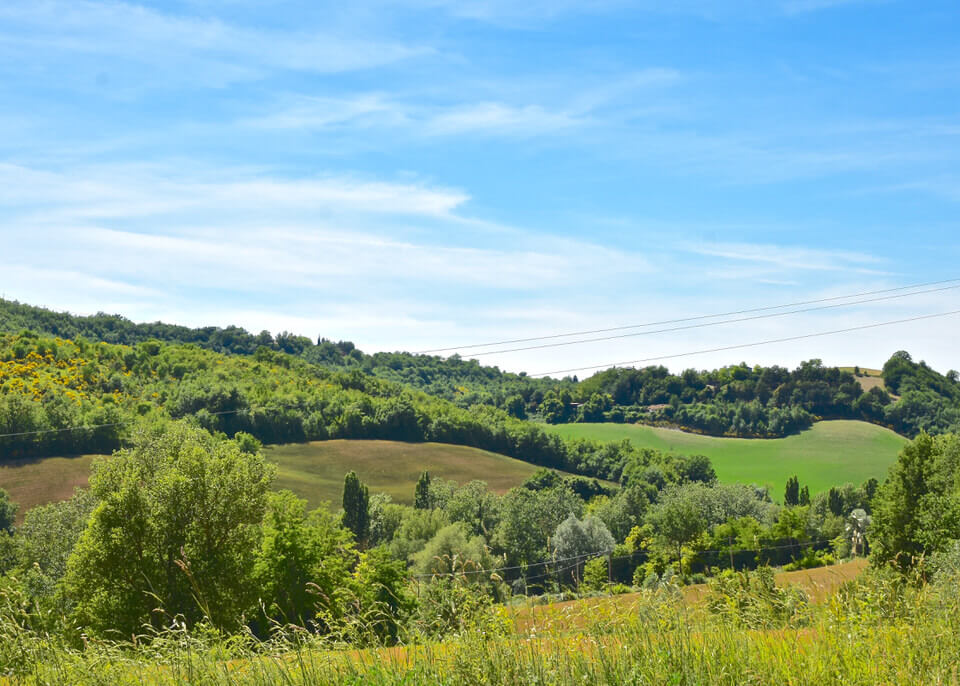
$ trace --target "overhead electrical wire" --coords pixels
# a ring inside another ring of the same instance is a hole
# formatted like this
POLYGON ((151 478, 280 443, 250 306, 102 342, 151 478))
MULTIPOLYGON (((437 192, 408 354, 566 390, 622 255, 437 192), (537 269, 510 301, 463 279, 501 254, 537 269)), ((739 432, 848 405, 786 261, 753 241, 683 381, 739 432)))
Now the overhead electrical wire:
MULTIPOLYGON (((551 559, 525 565, 517 565, 505 567, 487 568, 478 567, 473 569, 456 572, 443 572, 414 574, 407 577, 414 580, 421 579, 455 577, 475 575, 490 574, 501 572, 521 570, 528 571, 538 567, 547 566, 576 561, 574 564, 557 569, 548 570, 528 579, 566 571, 579 565, 581 561, 607 555, 607 551, 595 551, 565 558, 551 559)), ((829 543, 829 538, 798 543, 783 544, 775 546, 761 546, 749 548, 743 548, 742 551, 746 551, 759 553, 764 551, 781 550, 791 548, 801 548, 829 543)), ((646 554, 645 551, 638 551, 628 555, 613 556, 609 558, 611 562, 632 559, 646 554)), ((729 553, 730 548, 699 550, 694 551, 697 555, 729 553)))
POLYGON ((800 301, 783 304, 737 310, 719 313, 612 327, 562 333, 524 338, 507 339, 489 342, 420 350, 412 353, 416 355, 440 353, 473 349, 563 338, 574 336, 613 332, 645 327, 690 322, 788 308, 883 294, 960 282, 960 277, 893 288, 868 291, 838 296, 800 301))
POLYGON ((924 315, 833 330, 746 343, 645 358, 628 361, 607 363, 532 374, 527 375, 533 377, 542 377, 584 371, 645 363, 718 352, 756 347, 764 345, 794 341, 864 330, 955 315, 960 314, 960 309, 946 312, 924 315))
POLYGON ((696 329, 743 322, 787 316, 791 315, 853 306, 908 297, 916 295, 938 292, 960 288, 960 284, 902 294, 890 295, 835 304, 817 306, 779 312, 755 315, 712 322, 699 323, 669 328, 651 330, 600 337, 534 345, 515 348, 501 349, 471 353, 467 356, 473 358, 496 354, 500 354, 567 346, 596 342, 600 342, 686 330, 696 329))

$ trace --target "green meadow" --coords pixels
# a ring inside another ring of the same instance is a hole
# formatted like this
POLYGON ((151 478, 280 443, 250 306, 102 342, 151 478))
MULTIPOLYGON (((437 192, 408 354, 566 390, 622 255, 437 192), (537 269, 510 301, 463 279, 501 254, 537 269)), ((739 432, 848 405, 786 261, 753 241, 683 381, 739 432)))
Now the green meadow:
POLYGON ((635 445, 686 454, 702 454, 710 458, 720 480, 771 486, 774 498, 780 498, 785 481, 794 474, 815 493, 849 482, 858 484, 872 477, 882 480, 907 440, 889 429, 860 421, 838 420, 818 422, 811 428, 798 434, 776 439, 721 438, 644 425, 606 423, 599 424, 583 423, 548 426, 549 430, 569 438, 586 438, 605 441, 628 439, 635 445))

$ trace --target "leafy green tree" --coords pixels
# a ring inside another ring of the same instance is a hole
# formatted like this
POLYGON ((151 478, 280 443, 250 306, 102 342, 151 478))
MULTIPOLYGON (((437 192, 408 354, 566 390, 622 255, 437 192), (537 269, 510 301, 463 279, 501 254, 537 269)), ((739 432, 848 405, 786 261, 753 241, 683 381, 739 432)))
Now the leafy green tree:
POLYGON ((370 632, 378 643, 392 644, 397 642, 402 628, 416 608, 416 600, 408 591, 408 579, 405 561, 393 559, 385 548, 381 547, 362 553, 352 577, 353 600, 355 617, 361 621, 357 623, 366 631, 370 632))
POLYGON ((784 497, 784 505, 788 507, 795 506, 800 504, 800 488, 798 478, 795 474, 787 480, 784 497))
POLYGON ((960 484, 956 476, 960 471, 960 436, 950 435, 934 438, 922 432, 918 437, 904 447, 885 481, 880 487, 873 502, 872 545, 872 561, 877 564, 892 563, 903 570, 913 567, 920 558, 945 549, 951 540, 960 539, 960 484))
POLYGON ((5 531, 0 531, 0 579, 15 567, 18 561, 17 557, 16 542, 13 535, 9 532, 5 531))
POLYGON ((714 484, 717 480, 716 473, 708 457, 701 455, 692 455, 688 456, 676 456, 669 464, 669 469, 675 474, 674 481, 678 483, 697 482, 708 484, 714 484))
POLYGON ((527 418, 526 405, 522 396, 518 394, 516 394, 509 397, 504 404, 504 408, 509 415, 522 420, 527 418))
POLYGON ((384 493, 375 493, 370 496, 368 509, 370 517, 369 534, 368 543, 371 548, 390 543, 396 535, 401 524, 404 507, 394 503, 389 495, 384 493))
POLYGON ((85 528, 89 517, 96 503, 90 491, 78 489, 70 499, 32 508, 26 513, 23 523, 18 529, 16 538, 18 563, 23 571, 24 582, 34 598, 48 598, 53 596, 56 586, 66 573, 68 559, 85 528))
POLYGON ((476 572, 496 567, 496 561, 482 536, 469 536, 469 532, 462 523, 453 523, 438 531, 422 550, 413 556, 413 568, 419 574, 451 574, 459 570, 470 572, 468 577, 475 581, 485 580, 483 575, 476 572))
POLYGON ((415 488, 414 507, 417 509, 430 509, 431 505, 430 492, 430 485, 431 479, 428 471, 423 471, 420 475, 415 488))
POLYGON ((777 506, 771 502, 768 491, 750 485, 733 483, 708 485, 695 482, 675 487, 675 493, 681 493, 697 504, 708 528, 732 519, 751 517, 760 522, 773 522, 777 506))
POLYGON ((544 468, 540 468, 524 480, 522 487, 532 490, 541 490, 558 487, 563 484, 564 480, 563 475, 553 470, 544 468))
POLYGON ((342 500, 343 514, 343 526, 352 533, 358 544, 362 546, 368 538, 370 521, 369 512, 369 493, 367 487, 360 480, 354 471, 350 471, 345 477, 342 500))
POLYGON ((609 394, 594 393, 580 406, 578 420, 589 422, 600 422, 604 420, 604 414, 610 410, 613 406, 613 400, 609 394))
POLYGON ((732 518, 725 522, 714 527, 711 536, 711 547, 717 550, 724 550, 728 557, 731 568, 735 568, 734 554, 741 551, 757 551, 763 544, 765 532, 762 526, 755 518, 747 516, 746 517, 732 518))
POLYGON ((495 547, 507 555, 509 564, 528 564, 544 560, 548 555, 548 541, 562 521, 571 515, 581 516, 585 504, 569 488, 563 486, 534 492, 523 487, 511 489, 502 499, 501 519, 494 536, 495 547))
POLYGON ((771 529, 771 535, 780 540, 788 540, 796 547, 794 551, 798 556, 801 551, 802 546, 810 540, 809 508, 802 506, 786 508, 780 511, 777 521, 771 529))
POLYGON ((406 506, 394 506, 400 509, 400 522, 395 534, 388 545, 392 555, 398 559, 406 560, 411 556, 423 549, 427 542, 435 536, 438 531, 450 523, 445 511, 438 509, 419 510, 406 506))
POLYGON ((452 522, 461 522, 465 524, 472 535, 491 536, 500 519, 500 498, 488 489, 486 482, 475 480, 456 490, 447 503, 445 508, 448 516, 452 522))
POLYGON ((682 559, 682 547, 698 538, 706 530, 707 521, 693 491, 679 488, 670 488, 663 493, 659 502, 650 511, 647 516, 647 521, 652 527, 657 538, 666 545, 675 547, 678 565, 682 559))
POLYGON ((333 515, 323 508, 307 513, 306 502, 287 491, 269 494, 267 510, 263 520, 262 540, 254 562, 253 575, 260 602, 269 619, 282 622, 292 622, 327 630, 340 614, 353 567, 357 558, 350 533, 340 527, 333 515))
POLYGON ((546 422, 553 424, 566 422, 571 415, 572 408, 571 403, 572 398, 570 392, 566 390, 561 390, 558 394, 555 390, 550 390, 545 393, 539 408, 540 413, 546 422))
POLYGON ((649 499, 645 490, 637 486, 631 486, 620 489, 614 496, 599 496, 590 501, 587 507, 587 512, 600 518, 605 524, 617 541, 624 541, 634 527, 641 521, 649 506, 649 499))
POLYGON ((9 494, 5 489, 0 488, 0 531, 4 531, 8 533, 12 533, 18 507, 16 504, 11 501, 9 494))
POLYGON ((233 437, 242 451, 251 454, 258 454, 262 449, 262 443, 251 434, 244 432, 238 432, 233 437))
POLYGON ((574 579, 579 582, 581 568, 588 558, 598 555, 609 555, 616 544, 612 535, 600 519, 594 516, 587 516, 583 521, 572 515, 559 524, 552 538, 553 555, 561 569, 572 566, 574 579))
POLYGON ((602 590, 609 580, 609 564, 607 559, 603 557, 598 557, 588 560, 584 565, 582 587, 588 590, 602 590))
POLYGON ((165 625, 174 614, 192 623, 206 617, 217 627, 234 628, 254 599, 250 579, 259 531, 274 470, 260 455, 245 454, 235 442, 215 438, 204 430, 175 422, 161 432, 140 431, 134 435, 132 447, 94 465, 89 488, 97 502, 87 526, 67 563, 65 586, 70 597, 76 601, 75 622, 99 634, 115 630, 127 636, 140 631, 144 624, 165 625))
POLYGON ((811 502, 809 487, 805 485, 801 489, 798 500, 798 504, 802 506, 809 506, 811 502))

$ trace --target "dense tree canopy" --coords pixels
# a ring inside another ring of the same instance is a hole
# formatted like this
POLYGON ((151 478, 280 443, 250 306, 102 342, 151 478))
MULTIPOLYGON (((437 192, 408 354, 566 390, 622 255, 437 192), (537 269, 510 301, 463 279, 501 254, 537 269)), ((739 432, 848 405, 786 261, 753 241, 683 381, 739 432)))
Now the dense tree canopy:
POLYGON ((259 456, 243 452, 235 442, 217 440, 204 430, 174 423, 157 433, 138 432, 131 448, 95 465, 89 487, 97 503, 67 566, 66 585, 75 603, 78 623, 98 630, 117 629, 128 635, 139 631, 144 624, 167 624, 177 614, 193 620, 206 616, 219 626, 233 627, 252 602, 249 578, 253 565, 258 527, 263 519, 273 469, 259 456))
MULTIPOLYGON (((254 335, 236 327, 191 329, 159 323, 136 324, 116 315, 75 316, 0 300, 0 332, 14 334, 30 328, 39 336, 120 344, 155 356, 160 349, 186 344, 214 352, 247 357, 303 371, 301 363, 346 375, 347 385, 362 391, 371 387, 372 378, 419 390, 461 408, 494 407, 517 419, 533 418, 552 423, 585 421, 640 422, 673 425, 713 435, 772 437, 799 431, 821 418, 860 419, 885 424, 910 437, 922 430, 935 433, 960 429, 960 381, 956 372, 940 374, 899 351, 883 367, 884 388, 875 386, 865 393, 854 373, 823 365, 818 359, 805 362, 795 370, 739 364, 710 371, 690 369, 676 374, 661 366, 609 369, 578 382, 576 377, 560 380, 509 373, 455 355, 447 358, 403 352, 364 354, 351 343, 309 339, 284 332, 274 336, 267 332, 254 335)), ((51 411, 81 416, 85 424, 108 424, 119 417, 108 407, 87 403, 90 389, 100 394, 123 389, 123 377, 131 367, 112 368, 104 379, 83 355, 57 354, 55 361, 45 358, 49 346, 39 348, 21 335, 6 355, 10 368, 0 370, 0 379, 18 377, 26 384, 11 390, 43 393, 24 372, 22 360, 42 366, 57 362, 79 374, 59 374, 81 401, 78 409, 67 403, 57 408, 48 402, 40 413, 19 393, 0 395, 0 427, 41 424, 51 411)), ((168 370, 184 388, 163 398, 174 415, 210 412, 209 423, 222 429, 231 425, 214 413, 244 408, 243 389, 228 386, 207 392, 195 377, 195 360, 179 360, 168 370)), ((386 404, 375 418, 380 433, 416 441, 423 429, 416 426, 416 409, 396 399, 386 404)), ((284 424, 267 441, 331 430, 320 417, 296 419, 296 410, 286 409, 286 419, 266 415, 260 422, 284 424)), ((366 407, 361 406, 337 428, 350 434, 363 427, 366 407)), ((101 429, 101 444, 117 443, 116 431, 101 429)))
POLYGON ((913 567, 923 557, 946 549, 951 542, 960 538, 960 437, 954 434, 937 437, 922 434, 903 449, 897 463, 893 466, 887 479, 877 492, 873 506, 872 546, 874 559, 878 562, 891 562, 903 569, 913 567))

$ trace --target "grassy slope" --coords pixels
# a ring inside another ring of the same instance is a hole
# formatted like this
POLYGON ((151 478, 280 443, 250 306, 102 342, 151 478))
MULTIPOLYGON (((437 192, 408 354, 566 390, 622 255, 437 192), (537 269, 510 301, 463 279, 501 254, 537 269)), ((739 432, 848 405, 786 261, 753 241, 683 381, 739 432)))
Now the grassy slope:
MULTIPOLYGON (((388 492, 396 502, 411 503, 415 485, 421 471, 427 469, 434 475, 463 484, 474 479, 486 480, 491 489, 501 493, 520 483, 536 470, 536 466, 501 455, 469 447, 432 443, 407 443, 391 441, 360 441, 335 440, 331 441, 265 447, 265 454, 269 460, 278 464, 278 477, 274 487, 289 489, 308 500, 312 508, 327 500, 338 508, 342 494, 343 476, 353 469, 373 492, 388 492)), ((9 492, 13 501, 20 505, 20 518, 30 507, 69 498, 75 487, 86 485, 94 455, 69 458, 57 457, 21 461, 0 467, 0 486, 9 492)))
POLYGON ((501 493, 520 483, 537 469, 534 465, 497 454, 469 447, 434 443, 410 443, 376 440, 362 441, 333 440, 327 441, 266 447, 265 454, 268 459, 278 464, 279 470, 276 486, 292 490, 315 506, 326 500, 337 506, 341 499, 344 474, 353 469, 372 492, 387 492, 396 502, 412 503, 415 484, 422 470, 428 470, 431 474, 463 484, 474 479, 486 481, 491 489, 501 493))
POLYGON ((702 454, 709 457, 721 481, 752 483, 771 486, 774 498, 780 498, 786 479, 795 474, 814 493, 848 482, 858 484, 871 477, 882 480, 906 440, 894 432, 865 422, 839 420, 818 422, 810 429, 799 434, 780 439, 747 439, 710 437, 668 429, 626 424, 572 424, 552 426, 551 430, 565 436, 609 440, 629 439, 636 445, 687 454, 702 454))
POLYGON ((84 455, 75 457, 55 457, 7 462, 0 466, 0 486, 8 491, 13 501, 19 505, 18 522, 22 521, 25 512, 35 506, 67 499, 72 495, 75 487, 86 487, 92 461, 95 455, 84 455))

